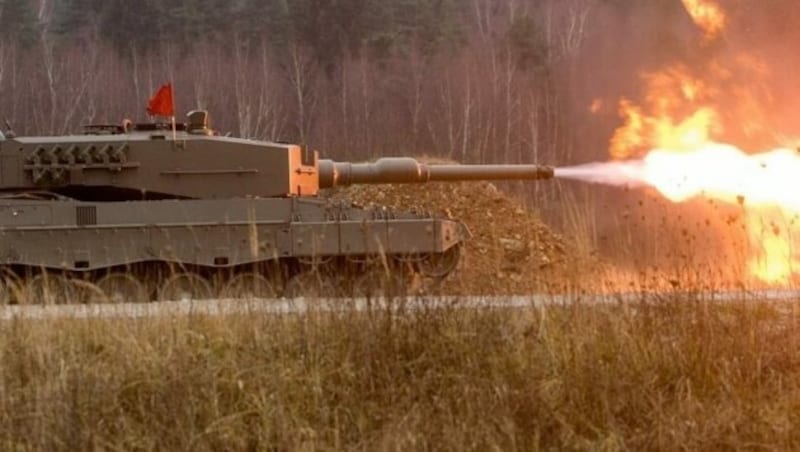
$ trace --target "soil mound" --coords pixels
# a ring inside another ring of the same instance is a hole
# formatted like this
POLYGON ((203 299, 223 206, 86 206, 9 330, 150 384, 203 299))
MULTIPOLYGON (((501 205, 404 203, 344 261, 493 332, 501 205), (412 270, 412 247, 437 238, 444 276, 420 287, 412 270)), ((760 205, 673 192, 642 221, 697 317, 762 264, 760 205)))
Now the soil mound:
POLYGON ((331 195, 342 199, 349 199, 365 207, 376 205, 405 210, 427 211, 435 215, 452 217, 465 223, 474 236, 465 245, 461 266, 444 284, 443 289, 449 294, 524 294, 562 285, 576 274, 577 269, 584 261, 566 239, 543 223, 537 214, 527 210, 520 204, 488 182, 464 182, 460 183, 433 183, 422 185, 365 185, 338 189, 331 195))

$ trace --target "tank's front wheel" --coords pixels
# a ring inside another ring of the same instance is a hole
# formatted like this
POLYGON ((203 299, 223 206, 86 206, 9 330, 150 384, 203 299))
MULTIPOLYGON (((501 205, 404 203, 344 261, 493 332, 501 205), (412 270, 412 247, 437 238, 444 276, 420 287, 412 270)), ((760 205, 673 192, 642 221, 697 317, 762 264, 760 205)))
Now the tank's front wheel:
POLYGON ((441 253, 431 253, 427 255, 417 263, 419 271, 423 276, 435 279, 442 279, 454 271, 458 265, 460 259, 461 251, 460 246, 454 246, 449 249, 441 253))

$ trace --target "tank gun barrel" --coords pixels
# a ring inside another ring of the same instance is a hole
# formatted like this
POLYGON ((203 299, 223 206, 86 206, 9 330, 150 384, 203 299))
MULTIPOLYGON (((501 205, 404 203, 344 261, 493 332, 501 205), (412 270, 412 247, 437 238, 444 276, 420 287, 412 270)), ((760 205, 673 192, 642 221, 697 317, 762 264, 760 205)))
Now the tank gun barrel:
POLYGON ((429 165, 410 158, 401 157, 399 158, 382 158, 373 163, 360 163, 338 162, 323 159, 319 160, 319 188, 327 188, 360 184, 405 183, 423 183, 435 181, 511 180, 539 180, 550 179, 554 177, 553 167, 536 165, 429 165))

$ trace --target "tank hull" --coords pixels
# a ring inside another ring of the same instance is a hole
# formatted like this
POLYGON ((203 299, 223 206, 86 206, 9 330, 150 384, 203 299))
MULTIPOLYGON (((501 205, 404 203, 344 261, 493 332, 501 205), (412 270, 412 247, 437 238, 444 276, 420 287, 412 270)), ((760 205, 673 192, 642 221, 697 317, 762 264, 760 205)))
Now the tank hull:
POLYGON ((44 274, 95 284, 110 272, 128 273, 152 286, 146 289, 152 298, 158 298, 159 287, 172 275, 186 273, 208 281, 214 288, 212 296, 231 279, 243 272, 254 272, 268 280, 279 295, 291 280, 302 273, 321 272, 331 279, 346 280, 366 271, 366 265, 389 263, 407 273, 420 271, 415 262, 449 253, 469 237, 466 227, 457 221, 380 209, 367 209, 317 198, 266 198, 260 199, 132 201, 93 203, 70 200, 42 200, 14 199, 0 202, 0 259, 3 265, 7 286, 16 288, 17 298, 26 298, 25 288, 38 276, 44 274))

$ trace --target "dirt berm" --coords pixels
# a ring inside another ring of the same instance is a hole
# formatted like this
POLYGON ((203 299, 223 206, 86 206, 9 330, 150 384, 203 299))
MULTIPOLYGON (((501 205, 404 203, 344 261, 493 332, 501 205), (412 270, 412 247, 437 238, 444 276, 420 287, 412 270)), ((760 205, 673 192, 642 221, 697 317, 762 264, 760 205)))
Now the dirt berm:
POLYGON ((581 258, 565 238, 551 230, 535 213, 527 210, 489 182, 465 182, 461 183, 433 183, 422 185, 364 185, 338 189, 331 193, 332 197, 349 199, 365 207, 376 205, 405 210, 427 211, 435 215, 448 216, 466 223, 473 236, 465 245, 459 270, 445 281, 442 288, 448 294, 525 294, 562 286, 574 278, 578 269, 585 266, 585 259, 581 258))

